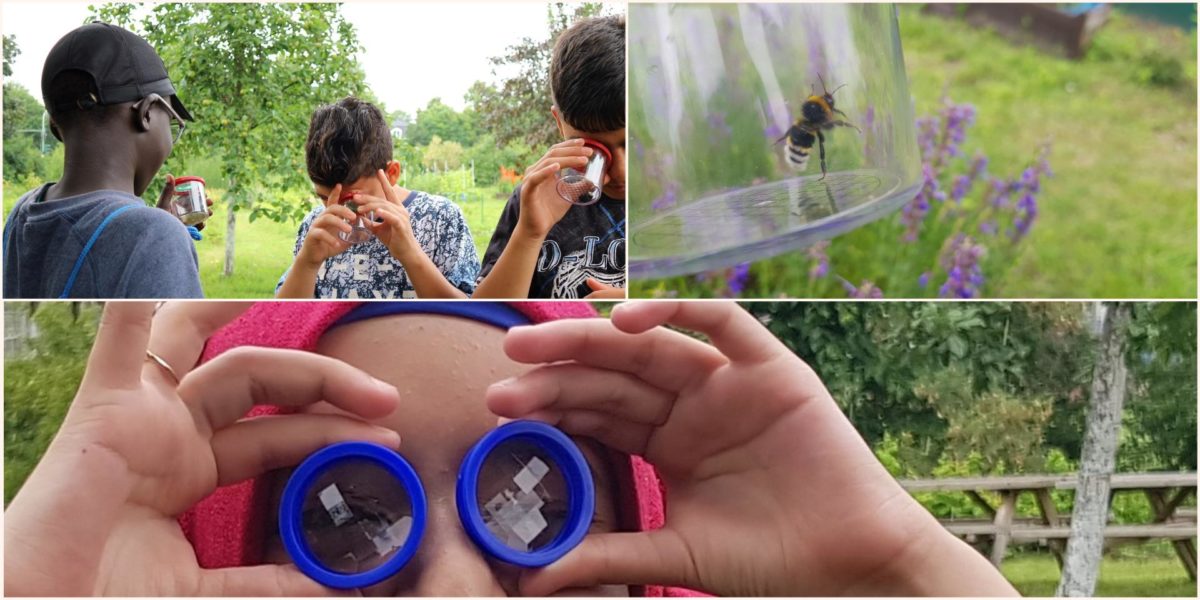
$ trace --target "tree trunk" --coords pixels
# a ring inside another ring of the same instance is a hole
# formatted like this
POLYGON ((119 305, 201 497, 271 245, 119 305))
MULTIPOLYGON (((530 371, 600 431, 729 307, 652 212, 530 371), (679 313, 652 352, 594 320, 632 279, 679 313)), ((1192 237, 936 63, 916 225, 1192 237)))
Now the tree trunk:
POLYGON ((1126 330, 1130 317, 1130 307, 1124 303, 1096 304, 1099 348, 1094 368, 1090 402, 1086 419, 1086 428, 1066 554, 1057 596, 1093 597, 1099 573, 1109 506, 1110 480, 1115 468, 1127 375, 1125 362, 1126 330))
POLYGON ((236 224, 236 213, 233 209, 233 203, 232 200, 229 204, 227 212, 227 228, 225 240, 225 254, 223 275, 227 277, 231 276, 234 271, 235 230, 236 224))

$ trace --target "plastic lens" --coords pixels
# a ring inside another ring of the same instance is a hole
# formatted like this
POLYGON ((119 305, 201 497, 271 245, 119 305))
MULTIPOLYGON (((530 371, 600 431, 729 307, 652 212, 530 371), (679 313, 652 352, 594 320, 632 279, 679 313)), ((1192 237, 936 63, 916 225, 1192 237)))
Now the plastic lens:
POLYGON ((362 442, 345 442, 329 446, 313 454, 298 467, 289 480, 280 503, 280 534, 288 553, 301 571, 326 586, 342 589, 362 588, 377 583, 401 570, 415 553, 424 531, 426 516, 426 502, 423 489, 415 471, 398 453, 383 446, 362 442))
POLYGON ((467 454, 459 471, 456 496, 458 510, 464 529, 480 548, 499 560, 522 567, 543 567, 561 557, 581 542, 590 525, 594 512, 594 485, 589 467, 578 447, 563 433, 543 422, 515 421, 494 430, 479 441, 467 454))
POLYGON ((489 532, 512 549, 524 552, 543 548, 557 537, 565 523, 569 501, 569 491, 560 469, 554 459, 538 446, 525 440, 515 439, 504 442, 493 450, 481 465, 476 497, 482 519, 489 532))
POLYGON ((603 185, 603 179, 607 171, 611 156, 608 151, 603 145, 591 140, 585 140, 584 145, 592 149, 593 153, 582 171, 571 168, 560 171, 556 188, 560 196, 566 201, 579 205, 591 205, 600 199, 603 185))
POLYGON ((378 567, 399 550, 410 535, 413 522, 411 501, 402 484, 378 464, 362 459, 346 459, 331 466, 316 478, 305 495, 302 517, 305 541, 316 558, 328 569, 341 573, 357 574, 378 567))
MULTIPOLYGON (((364 215, 358 215, 356 219, 346 221, 354 228, 349 232, 338 231, 339 238, 351 245, 355 245, 370 240, 374 235, 371 229, 368 221, 375 221, 375 216, 374 211, 369 211, 364 215)), ((345 193, 340 200, 348 208, 357 213, 358 204, 349 199, 353 196, 345 193)))

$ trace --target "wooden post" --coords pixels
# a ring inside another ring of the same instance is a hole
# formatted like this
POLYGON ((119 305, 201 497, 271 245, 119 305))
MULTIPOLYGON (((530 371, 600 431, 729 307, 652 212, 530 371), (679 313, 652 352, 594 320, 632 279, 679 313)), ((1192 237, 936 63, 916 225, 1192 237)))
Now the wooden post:
MULTIPOLYGON (((1154 523, 1164 523, 1170 520, 1179 504, 1186 496, 1189 490, 1184 488, 1169 502, 1164 496, 1164 491, 1160 489, 1146 489, 1145 492, 1155 514, 1154 523)), ((1189 539, 1171 541, 1177 555, 1180 559, 1191 580, 1196 582, 1197 576, 1197 555, 1193 540, 1189 539)))
POLYGON ((1003 490, 1000 492, 1001 498, 1001 503, 993 522, 996 527, 996 533, 994 538, 990 560, 993 565, 999 568, 1005 556, 1007 546, 1011 538, 1011 530, 1015 509, 1016 500, 1021 490, 1003 490))
MULTIPOLYGON (((1060 525, 1060 519, 1055 505, 1051 496, 1051 491, 1046 488, 1041 488, 1035 491, 1040 513, 1044 524, 1051 527, 1056 527, 1060 525)), ((1064 545, 1062 540, 1054 539, 1049 539, 1048 542, 1050 548, 1056 559, 1060 572, 1063 566, 1063 555, 1064 545)))

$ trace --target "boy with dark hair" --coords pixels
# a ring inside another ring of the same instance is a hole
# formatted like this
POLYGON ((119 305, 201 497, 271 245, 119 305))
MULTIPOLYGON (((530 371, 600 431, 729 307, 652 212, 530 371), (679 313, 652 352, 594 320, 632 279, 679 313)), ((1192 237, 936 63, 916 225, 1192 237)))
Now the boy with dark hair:
POLYGON ((144 39, 119 27, 97 22, 77 28, 57 42, 46 59, 42 75, 42 93, 53 135, 65 145, 64 173, 60 181, 48 183, 21 196, 8 217, 4 234, 4 298, 202 298, 196 252, 186 227, 168 212, 147 206, 141 198, 192 116, 180 101, 160 57, 144 39))
POLYGON ((276 287, 278 298, 358 299, 416 297, 425 298, 465 298, 473 292, 480 264, 471 234, 459 206, 444 198, 400 187, 397 183, 402 165, 392 158, 393 144, 389 128, 379 108, 350 96, 336 103, 318 108, 312 116, 305 150, 309 176, 323 205, 314 209, 302 222, 294 250, 295 260, 276 287), (345 240, 361 217, 372 235, 365 241, 354 245, 345 240))
POLYGON ((530 167, 507 204, 485 254, 476 298, 624 298, 625 276, 625 17, 609 16, 579 21, 558 37, 553 52, 550 73, 553 106, 550 111, 565 142, 553 145, 540 161, 530 167), (556 174, 563 168, 581 169, 595 150, 584 145, 584 137, 602 144, 613 155, 598 203, 577 206, 561 198, 556 190, 556 174))

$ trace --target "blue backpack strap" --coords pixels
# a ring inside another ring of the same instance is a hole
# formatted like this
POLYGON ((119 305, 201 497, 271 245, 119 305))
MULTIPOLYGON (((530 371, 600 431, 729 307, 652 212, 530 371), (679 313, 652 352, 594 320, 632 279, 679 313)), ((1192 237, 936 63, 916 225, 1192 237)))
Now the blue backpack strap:
POLYGON ((58 299, 65 299, 69 297, 69 294, 84 263, 86 258, 93 246, 109 223, 122 213, 129 209, 139 206, 138 204, 129 204, 116 209, 105 217, 94 231, 79 255, 69 276, 63 291, 58 299))

